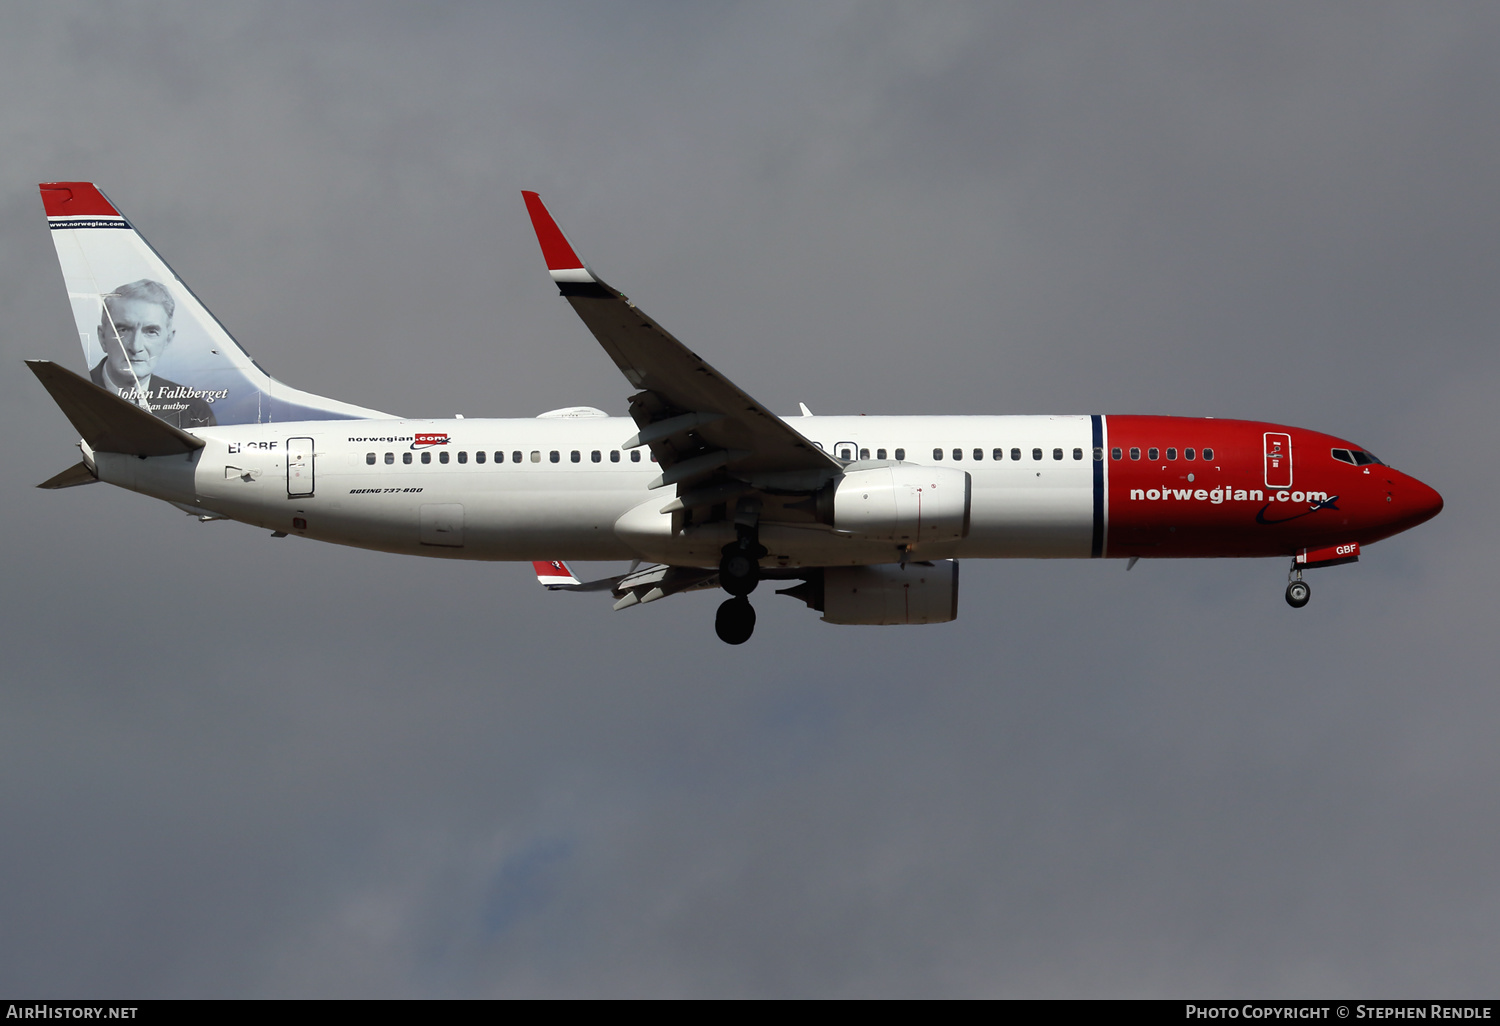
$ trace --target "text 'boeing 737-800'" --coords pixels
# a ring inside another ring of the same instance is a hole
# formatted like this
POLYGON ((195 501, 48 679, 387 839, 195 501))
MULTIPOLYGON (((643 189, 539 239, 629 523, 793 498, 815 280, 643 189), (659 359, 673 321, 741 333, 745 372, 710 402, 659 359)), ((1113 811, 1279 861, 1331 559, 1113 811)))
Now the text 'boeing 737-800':
POLYGON ((390 552, 474 560, 528 561, 549 590, 609 591, 619 609, 709 587, 729 593, 715 618, 718 637, 734 645, 750 638, 756 617, 748 597, 764 579, 839 624, 928 624, 957 618, 959 559, 1029 558, 1290 557, 1286 602, 1300 608, 1310 596, 1303 569, 1353 562, 1365 546, 1422 523, 1442 510, 1439 493, 1349 441, 1311 430, 1241 420, 1114 415, 994 416, 778 416, 710 366, 588 269, 535 193, 523 194, 551 278, 631 386, 628 420, 582 406, 524 419, 411 420, 300 391, 267 376, 93 184, 53 182, 40 187, 84 351, 86 377, 46 360, 28 364, 81 435, 82 461, 41 486, 54 489, 102 481, 161 499, 204 520, 231 519, 290 535, 390 552), (631 560, 629 571, 597 581, 578 581, 569 560, 631 560))

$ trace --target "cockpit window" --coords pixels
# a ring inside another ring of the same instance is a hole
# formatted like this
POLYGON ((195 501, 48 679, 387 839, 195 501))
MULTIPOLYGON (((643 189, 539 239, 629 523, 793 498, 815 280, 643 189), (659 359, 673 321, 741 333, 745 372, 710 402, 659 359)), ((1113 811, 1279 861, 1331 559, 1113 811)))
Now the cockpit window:
POLYGON ((1336 460, 1356 466, 1365 466, 1373 464, 1384 465, 1377 457, 1366 451, 1335 448, 1331 450, 1332 457, 1336 460))

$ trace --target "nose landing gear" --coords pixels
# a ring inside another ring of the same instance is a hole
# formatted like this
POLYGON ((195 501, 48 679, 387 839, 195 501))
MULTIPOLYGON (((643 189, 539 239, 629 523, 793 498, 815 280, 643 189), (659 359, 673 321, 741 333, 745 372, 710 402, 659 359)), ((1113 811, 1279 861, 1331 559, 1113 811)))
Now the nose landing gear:
POLYGON ((1289 582, 1286 589, 1285 597, 1289 606, 1300 609, 1310 601, 1310 587, 1302 578, 1302 570, 1295 561, 1289 573, 1289 582))

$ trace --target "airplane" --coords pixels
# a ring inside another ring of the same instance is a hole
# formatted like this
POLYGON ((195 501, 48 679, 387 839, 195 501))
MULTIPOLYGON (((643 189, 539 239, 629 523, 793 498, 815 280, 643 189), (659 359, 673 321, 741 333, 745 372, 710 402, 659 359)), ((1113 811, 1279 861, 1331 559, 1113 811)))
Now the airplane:
POLYGON ((1291 557, 1285 601, 1299 609, 1311 598, 1303 570, 1356 562, 1365 546, 1425 522, 1443 509, 1440 494, 1343 438, 1296 427, 1240 420, 1131 415, 867 416, 777 416, 671 335, 583 262, 536 192, 522 192, 549 276, 631 385, 627 418, 589 407, 561 408, 523 419, 410 419, 308 393, 269 377, 102 193, 91 183, 65 182, 39 186, 85 355, 86 377, 45 359, 27 363, 77 430, 83 460, 39 486, 62 488, 102 481, 163 500, 203 521, 237 520, 272 532, 388 552, 472 560, 528 561, 547 590, 609 592, 618 610, 705 588, 727 592, 714 621, 719 638, 734 646, 749 640, 756 622, 749 596, 766 580, 836 624, 930 624, 955 620, 962 559, 1126 559, 1202 557, 1291 557), (577 560, 632 561, 626 572, 586 583, 567 564, 577 560))

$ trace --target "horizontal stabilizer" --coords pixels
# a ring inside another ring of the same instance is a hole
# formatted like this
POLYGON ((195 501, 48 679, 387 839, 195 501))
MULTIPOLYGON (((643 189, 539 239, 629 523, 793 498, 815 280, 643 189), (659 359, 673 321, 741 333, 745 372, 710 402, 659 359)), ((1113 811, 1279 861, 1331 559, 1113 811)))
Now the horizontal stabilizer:
POLYGON ((161 420, 127 400, 50 361, 30 360, 26 362, 92 450, 142 456, 161 456, 190 453, 205 446, 204 441, 161 420))
POLYGON ((93 483, 99 479, 89 467, 86 462, 80 462, 40 484, 36 487, 46 489, 58 489, 93 483))

